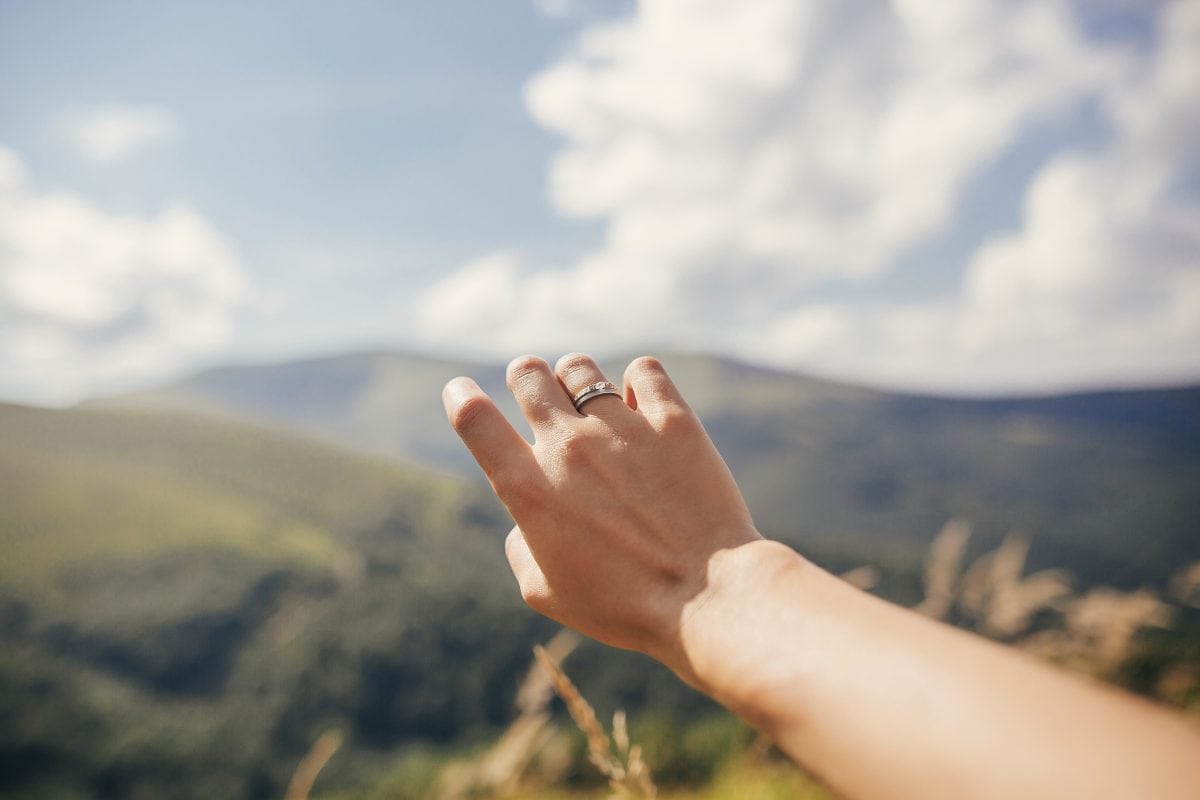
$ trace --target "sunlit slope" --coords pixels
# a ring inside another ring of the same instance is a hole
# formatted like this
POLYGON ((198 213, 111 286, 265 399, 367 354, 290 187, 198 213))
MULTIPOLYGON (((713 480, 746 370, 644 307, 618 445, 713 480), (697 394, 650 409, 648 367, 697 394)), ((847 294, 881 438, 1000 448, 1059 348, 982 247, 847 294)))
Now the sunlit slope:
POLYGON ((172 412, 140 412, 85 410, 57 411, 0 404, 0 586, 62 595, 73 567, 104 561, 143 560, 169 551, 215 549, 237 552, 277 564, 353 567, 357 536, 380 525, 391 514, 423 519, 447 515, 474 490, 457 483, 317 443, 246 424, 172 412))
POLYGON ((278 797, 296 762, 318 734, 334 726, 346 732, 344 785, 358 785, 416 741, 443 744, 504 722, 532 643, 551 627, 523 608, 501 553, 507 522, 497 503, 479 487, 242 423, 175 412, 55 411, 0 405, 0 797, 278 797))
MULTIPOLYGON (((909 567, 949 516, 965 517, 977 528, 976 548, 1015 529, 1035 537, 1034 563, 1063 565, 1116 582, 1158 581, 1175 563, 1200 557, 1200 445, 1200 388, 1086 393, 1068 396, 994 400, 963 400, 887 393, 705 356, 668 354, 662 358, 705 424, 739 480, 759 524, 770 533, 804 546, 852 548, 898 567, 909 567)), ((354 447, 468 475, 479 473, 445 422, 439 399, 442 382, 456 374, 471 374, 513 415, 500 366, 472 366, 388 352, 339 356, 282 364, 221 368, 171 386, 110 402, 139 407, 180 407, 242 417, 299 430, 354 447)), ((618 380, 624 363, 613 362, 607 372, 618 380)))
POLYGON ((457 375, 472 375, 512 414, 516 410, 503 387, 503 369, 417 357, 400 353, 382 352, 333 356, 286 363, 214 368, 170 386, 98 402, 102 405, 138 408, 176 408, 251 419, 263 424, 284 427, 363 450, 464 473, 472 467, 471 459, 447 425, 439 395, 444 382, 457 375))

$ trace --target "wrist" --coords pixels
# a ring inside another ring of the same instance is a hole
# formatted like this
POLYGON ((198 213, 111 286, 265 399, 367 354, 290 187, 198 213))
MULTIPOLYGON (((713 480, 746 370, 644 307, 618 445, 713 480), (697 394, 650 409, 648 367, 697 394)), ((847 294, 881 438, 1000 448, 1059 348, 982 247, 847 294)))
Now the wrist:
POLYGON ((795 697, 803 686, 802 628, 807 610, 815 605, 814 593, 829 576, 786 545, 766 539, 715 552, 708 562, 705 587, 684 606, 672 659, 664 659, 684 680, 761 728, 771 729, 770 709, 798 705, 780 701, 795 697))

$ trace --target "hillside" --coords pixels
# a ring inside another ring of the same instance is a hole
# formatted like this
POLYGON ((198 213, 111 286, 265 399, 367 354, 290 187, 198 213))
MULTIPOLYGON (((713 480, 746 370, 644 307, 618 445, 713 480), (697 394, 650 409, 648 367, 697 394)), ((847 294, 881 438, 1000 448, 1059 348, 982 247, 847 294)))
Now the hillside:
MULTIPOLYGON (((177 386, 61 412, 0 404, 0 731, 0 797, 278 797, 295 763, 318 734, 335 727, 348 738, 322 784, 348 793, 486 740, 512 715, 512 697, 534 643, 555 629, 521 605, 501 553, 508 519, 482 483, 446 474, 475 470, 443 419, 438 395, 443 379, 466 371, 503 401, 502 371, 379 354, 210 372, 177 386)), ((1029 567, 1066 566, 1087 582, 1161 586, 1178 564, 1199 560, 1200 390, 1183 389, 1020 400, 966 401, 891 395, 708 358, 679 356, 665 359, 741 480, 761 526, 834 568, 869 562, 884 567, 883 593, 906 601, 916 594, 915 572, 930 536, 952 515, 976 526, 976 553, 1013 528, 1036 536, 1029 567)), ((587 645, 572 661, 572 673, 600 708, 694 719, 712 707, 645 658, 587 645)))
MULTIPOLYGON (((969 400, 900 395, 836 384, 704 356, 667 355, 663 359, 708 428, 738 478, 761 528, 802 547, 860 552, 864 558, 910 570, 932 534, 952 515, 967 518, 978 532, 974 546, 980 550, 1014 529, 1036 538, 1033 564, 1067 565, 1087 576, 1124 585, 1159 581, 1175 564, 1200 557, 1200 493, 1200 388, 1104 392, 1040 398, 969 400)), ((451 363, 382 351, 280 364, 216 369, 160 389, 105 402, 126 408, 180 408, 242 418, 293 429, 366 451, 474 477, 475 467, 444 421, 439 399, 440 385, 456 374, 471 374, 514 416, 501 367, 451 363)), ((621 364, 612 364, 608 374, 619 377, 621 364)))
POLYGON ((444 513, 468 493, 467 488, 335 449, 242 424, 219 422, 185 414, 80 411, 60 412, 15 406, 0 406, 0 471, 5 499, 0 511, 0 542, 8 556, 0 567, 3 584, 63 601, 72 598, 71 585, 62 581, 63 572, 104 561, 141 560, 198 547, 218 548, 288 568, 353 561, 356 534, 379 524, 398 509, 427 514, 440 503, 444 513))
MULTIPOLYGON (((218 367, 171 385, 92 403, 101 407, 150 408, 174 408, 245 419, 304 432, 315 437, 381 455, 396 457, 438 469, 474 475, 469 457, 446 423, 440 400, 441 386, 455 375, 470 374, 500 401, 505 404, 503 368, 443 361, 380 351, 276 364, 218 367)), ((507 401, 505 413, 515 414, 515 405, 507 401)))
POLYGON ((528 662, 529 646, 551 628, 521 607, 501 553, 506 520, 495 502, 471 485, 247 425, 174 413, 61 411, 0 405, 0 664, 0 796, 107 797, 278 797, 298 758, 320 732, 336 726, 349 738, 331 785, 360 786, 414 744, 443 747, 489 731, 509 717, 512 690, 528 662))

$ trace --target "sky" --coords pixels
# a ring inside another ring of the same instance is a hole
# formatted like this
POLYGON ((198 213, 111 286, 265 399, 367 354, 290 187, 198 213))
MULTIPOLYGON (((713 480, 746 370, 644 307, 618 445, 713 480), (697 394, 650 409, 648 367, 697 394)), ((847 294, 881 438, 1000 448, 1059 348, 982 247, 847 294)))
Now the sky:
POLYGON ((0 399, 56 405, 160 382, 215 364, 266 361, 381 347, 500 363, 520 353, 702 351, 884 388, 962 395, 1027 393, 1200 381, 1200 3, 1183 0, 828 0, 494 0, 490 2, 22 3, 0 0, 0 399))

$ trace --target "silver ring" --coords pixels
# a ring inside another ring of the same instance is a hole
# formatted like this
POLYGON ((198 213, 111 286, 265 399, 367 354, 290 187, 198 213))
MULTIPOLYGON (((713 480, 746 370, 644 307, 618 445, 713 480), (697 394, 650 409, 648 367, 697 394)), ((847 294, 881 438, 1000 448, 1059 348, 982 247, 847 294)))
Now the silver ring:
POLYGON ((613 382, 604 381, 590 384, 575 394, 572 400, 574 406, 577 411, 581 411, 583 405, 590 400, 602 395, 612 394, 613 395, 621 394, 613 382))

